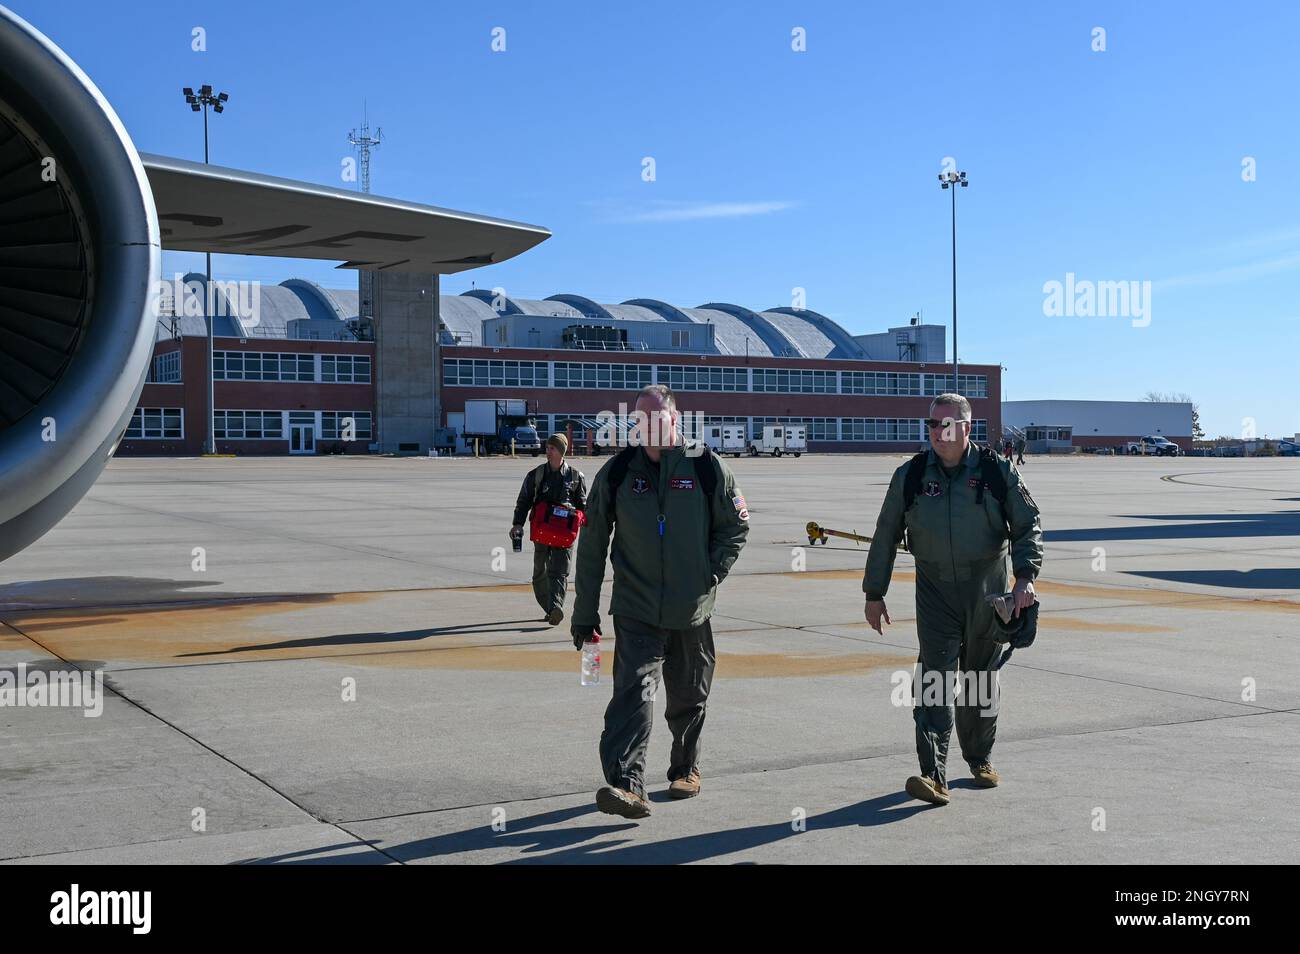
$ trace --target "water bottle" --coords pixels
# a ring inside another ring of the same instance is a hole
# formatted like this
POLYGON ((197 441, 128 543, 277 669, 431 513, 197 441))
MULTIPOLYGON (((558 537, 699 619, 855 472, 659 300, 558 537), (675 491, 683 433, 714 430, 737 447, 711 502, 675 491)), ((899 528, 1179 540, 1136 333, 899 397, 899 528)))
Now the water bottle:
POLYGON ((512 542, 513 552, 522 552, 522 529, 518 530, 512 529, 510 535, 512 542))
POLYGON ((600 654, 600 636, 594 634, 584 641, 581 656, 581 686, 597 685, 599 681, 601 655, 600 654))

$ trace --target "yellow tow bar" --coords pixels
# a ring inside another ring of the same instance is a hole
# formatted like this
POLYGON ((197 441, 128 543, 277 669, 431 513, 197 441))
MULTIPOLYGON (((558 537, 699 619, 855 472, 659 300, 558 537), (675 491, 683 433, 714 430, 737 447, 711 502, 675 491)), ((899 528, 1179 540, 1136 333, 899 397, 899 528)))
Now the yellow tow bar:
MULTIPOLYGON (((852 540, 856 543, 871 543, 872 537, 859 534, 855 531, 849 531, 837 530, 823 527, 811 520, 806 526, 806 532, 810 545, 814 545, 819 541, 824 545, 828 542, 828 538, 832 536, 852 540)), ((900 543, 899 549, 907 550, 905 543, 900 543)))

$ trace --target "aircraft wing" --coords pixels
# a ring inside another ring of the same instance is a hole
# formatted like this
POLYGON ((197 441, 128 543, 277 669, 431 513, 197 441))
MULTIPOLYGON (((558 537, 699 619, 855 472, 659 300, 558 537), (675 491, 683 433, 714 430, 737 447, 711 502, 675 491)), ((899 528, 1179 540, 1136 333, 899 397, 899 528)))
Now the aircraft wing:
POLYGON ((542 227, 169 157, 140 154, 153 194, 164 249, 343 261, 339 267, 446 274, 507 260, 544 241, 552 233, 542 227))

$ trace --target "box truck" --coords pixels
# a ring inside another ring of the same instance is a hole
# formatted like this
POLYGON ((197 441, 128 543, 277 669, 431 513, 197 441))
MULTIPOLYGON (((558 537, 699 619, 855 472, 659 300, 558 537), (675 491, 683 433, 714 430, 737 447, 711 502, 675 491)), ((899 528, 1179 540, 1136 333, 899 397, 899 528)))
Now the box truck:
POLYGON ((806 449, 806 427, 799 425, 765 425, 758 439, 748 445, 750 457, 765 453, 776 458, 789 453, 798 458, 806 449))
POLYGON ((722 425, 703 425, 702 430, 702 441, 709 446, 712 451, 721 455, 731 454, 735 457, 739 457, 746 452, 745 425, 737 424, 724 424, 722 425))
POLYGON ((463 434, 466 444, 472 446, 476 438, 480 443, 480 449, 489 454, 498 451, 509 452, 513 438, 515 452, 525 452, 537 457, 541 452, 541 444, 535 422, 529 415, 526 401, 522 399, 468 399, 465 403, 463 434))

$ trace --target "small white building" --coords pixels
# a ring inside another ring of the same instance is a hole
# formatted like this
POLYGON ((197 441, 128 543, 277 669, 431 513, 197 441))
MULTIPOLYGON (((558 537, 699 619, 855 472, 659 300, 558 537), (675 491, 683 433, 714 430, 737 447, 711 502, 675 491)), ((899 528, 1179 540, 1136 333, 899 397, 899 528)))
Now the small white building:
POLYGON ((1005 401, 1002 405, 1002 424, 1023 431, 1030 427, 1067 428, 1071 431, 1071 440, 1074 447, 1113 447, 1148 436, 1162 436, 1177 444, 1185 451, 1192 448, 1192 404, 1178 402, 1058 400, 1005 401))

